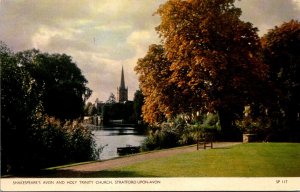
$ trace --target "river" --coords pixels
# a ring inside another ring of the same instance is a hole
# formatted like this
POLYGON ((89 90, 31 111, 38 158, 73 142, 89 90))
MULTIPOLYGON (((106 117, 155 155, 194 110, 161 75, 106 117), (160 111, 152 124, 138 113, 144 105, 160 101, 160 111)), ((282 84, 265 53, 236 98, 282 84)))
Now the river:
POLYGON ((117 148, 120 147, 126 147, 127 145, 136 146, 141 146, 142 143, 146 137, 146 136, 138 132, 135 128, 131 127, 103 127, 96 129, 92 132, 97 145, 97 147, 105 146, 103 149, 102 153, 100 155, 100 160, 105 160, 114 158, 119 156, 117 152, 117 148))

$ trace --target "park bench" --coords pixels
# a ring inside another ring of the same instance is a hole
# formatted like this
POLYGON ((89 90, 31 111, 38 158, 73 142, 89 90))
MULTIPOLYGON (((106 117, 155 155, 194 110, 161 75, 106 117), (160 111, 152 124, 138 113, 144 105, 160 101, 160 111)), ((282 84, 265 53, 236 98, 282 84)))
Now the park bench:
POLYGON ((197 140, 197 150, 201 149, 200 148, 200 145, 203 144, 203 148, 206 149, 208 147, 213 148, 213 146, 214 134, 209 132, 204 132, 206 133, 203 133, 201 138, 197 140))

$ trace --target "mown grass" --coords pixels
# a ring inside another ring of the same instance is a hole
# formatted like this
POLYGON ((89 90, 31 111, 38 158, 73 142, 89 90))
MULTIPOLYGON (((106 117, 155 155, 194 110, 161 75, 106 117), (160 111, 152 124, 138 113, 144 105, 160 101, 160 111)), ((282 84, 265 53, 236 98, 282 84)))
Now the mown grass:
POLYGON ((213 149, 199 151, 177 155, 165 158, 150 160, 124 167, 93 173, 86 177, 96 177, 291 177, 300 176, 300 143, 252 143, 250 144, 243 144, 235 146, 229 148, 213 149))

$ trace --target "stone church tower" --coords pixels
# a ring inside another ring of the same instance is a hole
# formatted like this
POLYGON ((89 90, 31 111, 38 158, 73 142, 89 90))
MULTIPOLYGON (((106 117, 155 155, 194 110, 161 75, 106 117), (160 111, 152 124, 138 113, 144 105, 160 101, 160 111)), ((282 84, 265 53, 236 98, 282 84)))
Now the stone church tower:
POLYGON ((117 100, 119 103, 123 103, 127 101, 128 101, 128 87, 125 87, 125 83, 124 76, 123 66, 122 65, 121 78, 120 87, 117 87, 117 100))

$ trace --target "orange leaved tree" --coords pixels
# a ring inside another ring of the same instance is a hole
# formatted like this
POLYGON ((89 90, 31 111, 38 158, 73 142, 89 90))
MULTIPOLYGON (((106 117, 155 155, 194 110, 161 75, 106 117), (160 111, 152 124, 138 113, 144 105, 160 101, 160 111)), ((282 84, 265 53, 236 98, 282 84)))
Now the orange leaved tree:
MULTIPOLYGON (((232 135, 231 131, 234 114, 238 111, 242 111, 244 105, 248 104, 253 102, 259 90, 257 86, 263 81, 268 71, 266 65, 262 64, 260 39, 257 34, 257 29, 253 27, 251 23, 240 21, 241 9, 234 7, 234 0, 170 0, 160 6, 156 13, 161 16, 161 23, 156 29, 162 40, 163 46, 163 55, 168 62, 167 68, 168 74, 164 78, 161 89, 165 90, 165 87, 171 88, 175 88, 175 93, 167 90, 167 94, 156 98, 158 105, 165 105, 165 109, 171 109, 173 114, 189 111, 191 113, 197 111, 213 111, 219 114, 222 129, 228 136, 232 135)), ((140 81, 141 85, 152 89, 142 81, 140 81)), ((160 110, 164 114, 169 111, 160 110)), ((150 105, 154 105, 151 101, 150 105)))

